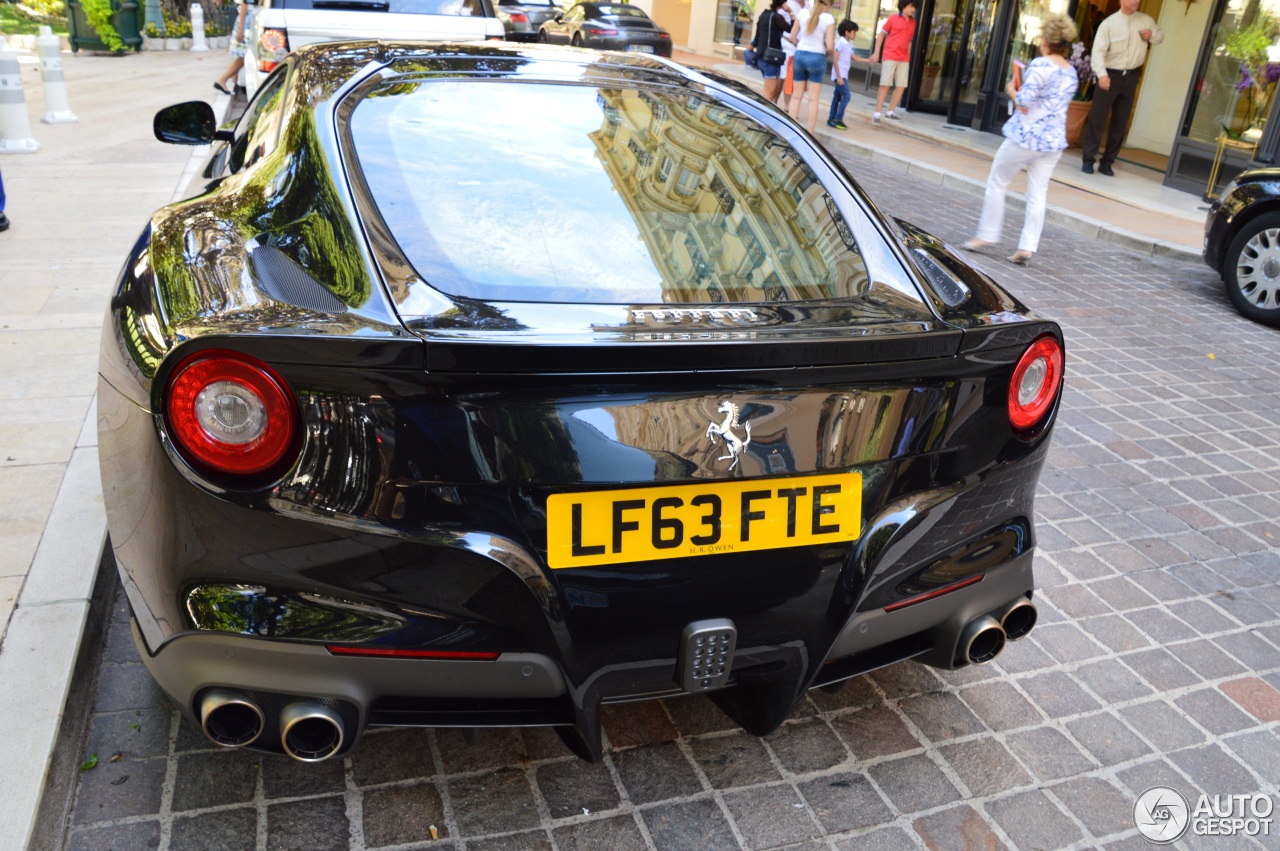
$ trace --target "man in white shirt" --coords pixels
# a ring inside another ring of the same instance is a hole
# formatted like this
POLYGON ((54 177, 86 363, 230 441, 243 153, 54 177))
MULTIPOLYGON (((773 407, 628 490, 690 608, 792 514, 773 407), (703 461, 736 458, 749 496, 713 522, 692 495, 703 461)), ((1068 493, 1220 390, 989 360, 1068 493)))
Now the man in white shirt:
POLYGON ((1082 172, 1094 174, 1094 163, 1099 154, 1099 143, 1106 129, 1106 144, 1098 169, 1099 173, 1109 176, 1114 174, 1112 166, 1119 152, 1135 99, 1140 73, 1147 56, 1149 45, 1162 43, 1164 35, 1152 17, 1137 10, 1141 0, 1120 0, 1120 9, 1102 22, 1096 32, 1091 55, 1092 68, 1099 78, 1082 141, 1083 155, 1082 172))

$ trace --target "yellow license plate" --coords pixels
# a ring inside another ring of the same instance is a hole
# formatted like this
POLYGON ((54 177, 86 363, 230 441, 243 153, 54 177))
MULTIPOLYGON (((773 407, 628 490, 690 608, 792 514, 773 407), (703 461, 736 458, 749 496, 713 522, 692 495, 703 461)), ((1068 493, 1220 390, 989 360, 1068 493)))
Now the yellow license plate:
POLYGON ((856 540, 861 532, 862 474, 852 472, 828 475, 732 481, 551 495, 548 500, 548 564, 557 569, 785 548, 856 540))

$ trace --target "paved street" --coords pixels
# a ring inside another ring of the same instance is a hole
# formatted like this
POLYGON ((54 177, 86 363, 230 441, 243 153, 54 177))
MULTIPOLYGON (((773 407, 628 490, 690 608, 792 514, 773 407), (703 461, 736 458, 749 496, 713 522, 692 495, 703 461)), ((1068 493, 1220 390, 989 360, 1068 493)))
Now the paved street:
MULTIPOLYGON (((119 600, 106 636, 88 737, 76 759, 97 755, 97 767, 80 773, 64 846, 76 849, 448 848, 469 851, 505 849, 759 849, 1148 847, 1132 824, 1134 797, 1155 784, 1171 785, 1185 795, 1277 793, 1280 767, 1280 333, 1240 319, 1208 269, 1146 258, 1051 227, 1030 269, 1012 267, 996 252, 975 258, 1017 296, 1064 325, 1068 348, 1068 390, 1038 499, 1040 627, 987 666, 945 673, 908 662, 853 680, 835 695, 815 691, 783 729, 762 740, 740 732, 703 697, 617 707, 608 713, 606 761, 590 766, 569 755, 550 731, 481 731, 470 744, 459 730, 403 730, 371 732, 347 759, 313 766, 213 748, 164 703, 135 656, 119 600)), ((973 234, 978 201, 865 160, 846 161, 887 214, 905 216, 954 244, 973 234)), ((1187 834, 1185 848, 1280 847, 1280 837, 1195 838, 1187 834)))

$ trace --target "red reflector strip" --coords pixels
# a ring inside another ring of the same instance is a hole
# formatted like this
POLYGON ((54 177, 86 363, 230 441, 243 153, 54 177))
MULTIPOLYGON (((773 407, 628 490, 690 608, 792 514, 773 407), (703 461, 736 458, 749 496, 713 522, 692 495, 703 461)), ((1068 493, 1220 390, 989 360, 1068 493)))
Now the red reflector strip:
POLYGON ((334 655, 347 656, 382 657, 421 659, 489 661, 497 660, 501 652, 469 651, 443 651, 362 647, 326 646, 327 651, 334 655))
POLYGON ((885 612, 893 612, 949 593, 977 583, 983 580, 984 574, 978 575, 942 588, 936 589, 927 593, 883 607, 885 612))

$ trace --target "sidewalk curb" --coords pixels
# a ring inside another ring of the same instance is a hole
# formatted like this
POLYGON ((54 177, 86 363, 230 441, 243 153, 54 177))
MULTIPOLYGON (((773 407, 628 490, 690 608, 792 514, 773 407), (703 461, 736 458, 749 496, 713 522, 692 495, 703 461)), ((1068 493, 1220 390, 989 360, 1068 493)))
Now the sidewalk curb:
MULTIPOLYGON (((116 577, 100 575, 108 532, 98 464, 96 398, 90 406, 0 648, 0 718, 11 734, 0 738, 0 825, 0 851, 27 851, 34 841, 61 841, 80 755, 87 710, 77 699, 94 639, 102 640, 107 593, 116 577)), ((174 192, 177 201, 208 153, 208 145, 193 150, 174 192)), ((232 99, 223 95, 214 103, 215 113, 224 117, 232 99)))

